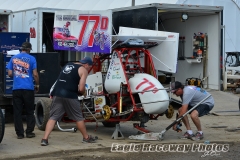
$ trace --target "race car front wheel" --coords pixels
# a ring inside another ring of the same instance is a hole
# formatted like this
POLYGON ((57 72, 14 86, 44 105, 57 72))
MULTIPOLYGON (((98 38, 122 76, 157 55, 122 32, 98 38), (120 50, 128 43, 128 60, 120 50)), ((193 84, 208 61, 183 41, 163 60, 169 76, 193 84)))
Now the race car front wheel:
POLYGON ((3 113, 1 107, 0 109, 0 143, 1 143, 4 135, 5 127, 5 122, 3 113))

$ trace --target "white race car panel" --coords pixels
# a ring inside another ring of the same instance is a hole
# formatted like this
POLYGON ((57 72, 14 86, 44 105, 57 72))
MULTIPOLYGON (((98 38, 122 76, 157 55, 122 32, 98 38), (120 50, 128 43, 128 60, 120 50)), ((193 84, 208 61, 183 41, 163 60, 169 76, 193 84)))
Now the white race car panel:
POLYGON ((127 83, 123 70, 122 66, 118 57, 118 56, 116 52, 112 54, 112 56, 109 67, 107 73, 105 81, 105 88, 108 93, 116 93, 120 91, 120 85, 121 83, 125 84, 127 83))
MULTIPOLYGON (((158 31, 153 30, 141 29, 125 27, 119 27, 119 34, 114 36, 112 36, 112 40, 118 40, 123 41, 127 39, 131 39, 135 38, 140 39, 145 41, 143 42, 156 42, 159 44, 156 46, 148 49, 151 53, 155 69, 156 70, 163 71, 171 73, 176 73, 177 65, 178 51, 179 37, 179 33, 172 32, 158 31)), ((142 60, 141 58, 141 62, 143 62, 142 60)))
POLYGON ((97 73, 89 75, 86 80, 86 84, 85 87, 87 91, 87 95, 89 96, 91 91, 90 89, 92 88, 94 93, 102 92, 103 90, 102 75, 102 73, 101 72, 97 72, 97 73))
POLYGON ((164 88, 160 82, 154 77, 150 75, 143 73, 137 73, 139 74, 135 74, 134 77, 129 79, 129 83, 131 88, 131 91, 137 93, 135 92, 140 92, 142 93, 138 93, 141 101, 141 103, 149 103, 147 104, 142 104, 144 111, 148 114, 159 114, 163 113, 168 109, 169 103, 169 97, 166 90, 163 89, 163 87, 164 88), (158 101, 164 101, 162 102, 156 102, 158 101), (145 91, 149 91, 150 92, 143 92, 145 91), (164 90, 159 90, 158 89, 162 89, 164 90), (150 91, 152 90, 154 90, 155 91, 150 91))
MULTIPOLYGON (((89 75, 86 80, 86 84, 85 86, 87 93, 87 95, 85 99, 89 99, 91 98, 90 96, 91 92, 91 88, 93 89, 93 93, 102 93, 103 91, 102 74, 101 72, 97 72, 97 73, 89 75)), ((100 110, 102 110, 102 107, 107 104, 106 103, 105 96, 96 96, 94 99, 94 103, 95 111, 100 110)), ((81 100, 85 97, 82 96, 79 96, 78 99, 81 100)))

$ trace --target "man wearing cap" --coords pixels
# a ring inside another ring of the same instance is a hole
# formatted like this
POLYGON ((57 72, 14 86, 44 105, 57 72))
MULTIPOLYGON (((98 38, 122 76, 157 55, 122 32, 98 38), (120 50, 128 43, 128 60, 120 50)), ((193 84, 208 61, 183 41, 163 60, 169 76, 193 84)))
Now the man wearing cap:
POLYGON ((48 146, 48 138, 55 125, 56 121, 60 121, 65 112, 69 118, 76 121, 77 128, 82 134, 83 138, 82 143, 91 143, 96 142, 96 138, 92 136, 87 134, 86 127, 85 128, 84 118, 82 114, 82 111, 78 97, 79 94, 84 95, 86 91, 85 92, 85 87, 86 79, 88 75, 88 70, 92 67, 93 63, 91 57, 85 57, 85 58, 75 63, 70 62, 65 65, 60 73, 60 74, 51 93, 53 97, 52 104, 50 110, 50 117, 47 123, 44 136, 41 141, 42 146, 48 146))
POLYGON ((12 57, 7 66, 8 72, 8 76, 13 77, 13 93, 12 91, 13 97, 13 103, 14 119, 15 129, 17 136, 18 140, 24 138, 24 130, 22 120, 22 113, 23 107, 25 107, 26 113, 26 119, 27 127, 25 133, 26 131, 26 137, 29 138, 35 137, 35 134, 33 133, 35 125, 34 108, 34 100, 35 102, 34 93, 34 89, 36 93, 37 92, 39 91, 39 78, 37 70, 37 65, 36 60, 33 56, 29 55, 30 51, 32 47, 31 43, 27 42, 23 42, 21 50, 23 50, 18 54, 12 57), (35 81, 35 86, 34 86, 33 82, 33 78, 35 81))
MULTIPOLYGON (((178 109, 179 114, 179 118, 180 117, 197 104, 209 95, 209 93, 203 89, 196 86, 183 86, 181 82, 177 81, 171 84, 172 91, 176 96, 180 96, 182 100, 182 106, 178 109)), ((204 138, 199 117, 201 117, 207 114, 211 111, 214 106, 214 100, 212 96, 211 96, 203 102, 196 108, 191 112, 189 113, 191 118, 197 129, 198 130, 196 134, 194 135, 189 123, 188 116, 186 116, 182 119, 184 124, 186 127, 187 131, 182 137, 182 139, 185 139, 200 140, 204 138)), ((174 125, 172 130, 177 130, 176 125, 174 125)))

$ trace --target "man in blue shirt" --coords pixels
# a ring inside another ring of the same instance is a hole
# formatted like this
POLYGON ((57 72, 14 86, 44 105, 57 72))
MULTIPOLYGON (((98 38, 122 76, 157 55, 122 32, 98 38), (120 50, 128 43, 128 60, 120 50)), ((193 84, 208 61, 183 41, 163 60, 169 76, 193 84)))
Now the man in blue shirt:
POLYGON ((29 138, 35 137, 35 134, 33 133, 35 125, 34 108, 34 89, 36 93, 37 92, 39 91, 39 78, 37 70, 37 65, 36 60, 33 56, 29 55, 30 51, 32 47, 31 43, 25 41, 22 45, 22 52, 12 57, 7 66, 8 72, 8 76, 13 77, 13 103, 14 119, 15 129, 17 136, 18 140, 24 138, 24 130, 22 120, 22 113, 23 107, 25 107, 26 113, 26 120, 27 124, 26 133, 26 137, 29 138), (33 78, 35 81, 35 87, 33 83, 33 82, 33 78))

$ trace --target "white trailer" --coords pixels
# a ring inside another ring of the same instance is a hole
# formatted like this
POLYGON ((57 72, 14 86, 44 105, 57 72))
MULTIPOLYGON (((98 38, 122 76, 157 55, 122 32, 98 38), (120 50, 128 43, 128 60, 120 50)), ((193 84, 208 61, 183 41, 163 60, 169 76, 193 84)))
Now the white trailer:
MULTIPOLYGON (((154 4, 141 5, 130 7, 115 9, 113 11, 113 24, 117 34, 119 26, 146 29, 158 30, 160 31, 175 32, 179 33, 179 42, 178 61, 176 73, 171 74, 175 77, 175 80, 185 83, 187 78, 196 77, 196 78, 205 79, 204 84, 204 88, 208 88, 212 89, 221 90, 222 86, 221 79, 222 81, 221 68, 221 57, 223 50, 223 43, 224 35, 222 23, 223 23, 223 7, 219 6, 207 6, 191 5, 169 4, 152 3, 154 4), (196 55, 199 48, 202 50, 202 57, 200 58, 196 55)), ((168 67, 164 66, 161 71, 168 75, 168 67)), ((159 50, 159 54, 163 54, 167 55, 169 53, 165 53, 161 50, 159 50)))
MULTIPOLYGON (((179 5, 181 4, 166 4, 155 3, 151 4, 115 9, 112 10, 112 21, 114 28, 113 33, 119 33, 119 26, 146 29, 179 33, 179 40, 178 63, 176 73, 169 72, 169 66, 165 65, 163 67, 158 73, 164 72, 167 76, 169 74, 175 77, 175 80, 183 82, 188 78, 194 77, 202 79, 205 79, 204 84, 204 88, 220 90, 222 89, 222 79, 221 58, 224 49, 224 45, 223 41, 224 37, 223 24, 223 7, 219 6, 179 5), (202 58, 196 58, 197 49, 202 49, 202 58), (201 38, 201 35, 205 36, 203 40, 199 40, 195 38, 196 36, 201 38), (183 16, 187 16, 187 20, 183 20, 183 16)), ((30 32, 31 28, 33 33, 35 28, 35 34, 32 34, 30 41, 33 45, 33 52, 42 52, 42 46, 45 42, 48 52, 54 51, 52 42, 54 12, 59 10, 57 9, 41 8, 36 8, 28 10, 15 12, 13 14, 13 20, 12 31, 17 32, 30 32)), ((64 58, 66 61, 79 59, 78 58, 80 54, 73 53, 74 56, 69 56, 64 58)), ((158 54, 169 54, 167 53, 163 53, 160 49, 158 54)))
POLYGON ((38 53, 42 52, 42 48, 43 44, 45 44, 47 49, 46 52, 52 52, 54 51, 52 41, 54 17, 55 11, 60 10, 62 9, 42 8, 32 8, 34 9, 30 9, 18 11, 12 13, 12 32, 29 32, 30 34, 30 42, 32 45, 32 52, 36 52, 38 53))
POLYGON ((0 32, 7 32, 11 31, 11 22, 12 22, 11 20, 12 16, 11 18, 12 11, 10 10, 6 10, 0 9, 0 32))

